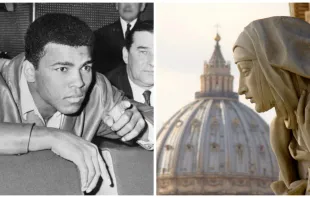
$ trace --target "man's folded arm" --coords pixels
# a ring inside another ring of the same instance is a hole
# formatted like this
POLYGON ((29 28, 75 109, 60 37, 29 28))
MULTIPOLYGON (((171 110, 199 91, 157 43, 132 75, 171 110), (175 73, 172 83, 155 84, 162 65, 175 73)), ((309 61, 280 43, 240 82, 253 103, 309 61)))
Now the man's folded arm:
POLYGON ((8 155, 21 154, 27 153, 29 151, 36 151, 40 150, 51 149, 50 140, 50 134, 46 127, 37 127, 33 124, 11 123, 0 123, 0 154, 8 155))
POLYGON ((0 123, 0 137, 1 135, 0 142, 0 154, 20 154, 27 153, 28 151, 28 147, 31 130, 32 130, 33 126, 32 124, 27 124, 7 123, 0 123))

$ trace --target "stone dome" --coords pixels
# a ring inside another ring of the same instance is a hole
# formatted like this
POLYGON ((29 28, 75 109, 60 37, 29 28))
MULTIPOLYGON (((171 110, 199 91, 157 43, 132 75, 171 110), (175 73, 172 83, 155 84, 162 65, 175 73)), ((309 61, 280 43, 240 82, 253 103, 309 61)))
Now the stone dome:
POLYGON ((232 91, 232 86, 233 78, 230 74, 230 68, 229 63, 226 63, 220 51, 218 41, 215 50, 209 62, 204 64, 204 72, 201 77, 201 91, 195 93, 195 100, 191 103, 182 108, 167 121, 158 133, 157 138, 157 194, 273 194, 269 186, 273 181, 277 180, 278 174, 278 166, 269 142, 269 127, 259 115, 250 108, 239 102, 238 95, 232 91))

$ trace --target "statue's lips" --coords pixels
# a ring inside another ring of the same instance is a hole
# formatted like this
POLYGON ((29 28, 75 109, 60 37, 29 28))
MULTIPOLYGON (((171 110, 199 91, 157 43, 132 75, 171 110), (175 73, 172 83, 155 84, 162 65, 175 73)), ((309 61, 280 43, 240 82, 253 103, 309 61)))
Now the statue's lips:
POLYGON ((251 103, 254 103, 254 101, 252 97, 247 97, 246 95, 246 99, 249 99, 251 103))

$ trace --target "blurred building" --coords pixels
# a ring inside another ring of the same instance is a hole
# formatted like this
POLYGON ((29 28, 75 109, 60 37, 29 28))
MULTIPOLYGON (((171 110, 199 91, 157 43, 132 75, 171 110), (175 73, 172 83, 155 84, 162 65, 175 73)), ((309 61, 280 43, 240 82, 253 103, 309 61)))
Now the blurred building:
POLYGON ((310 3, 289 3, 290 12, 290 16, 299 18, 304 20, 310 23, 310 3))
POLYGON ((269 139, 269 127, 258 114, 248 107, 239 102, 237 93, 233 92, 233 81, 234 77, 230 74, 230 63, 225 61, 222 55, 219 43, 221 38, 217 33, 215 40, 216 43, 214 51, 209 61, 204 63, 204 71, 200 78, 201 82, 201 91, 195 93, 195 100, 191 103, 182 108, 166 122, 157 135, 157 194, 179 194, 183 195, 190 194, 273 194, 269 186, 274 181, 278 179, 278 168, 276 160, 270 146, 269 139))

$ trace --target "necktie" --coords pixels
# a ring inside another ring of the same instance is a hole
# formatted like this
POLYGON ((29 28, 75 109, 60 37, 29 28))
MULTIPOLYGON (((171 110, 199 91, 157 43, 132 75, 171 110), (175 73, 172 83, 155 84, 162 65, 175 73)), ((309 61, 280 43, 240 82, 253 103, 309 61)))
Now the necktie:
POLYGON ((128 22, 127 27, 125 34, 125 39, 127 39, 129 32, 130 34, 130 30, 131 24, 129 23, 128 22))
POLYGON ((149 90, 147 90, 143 92, 143 95, 145 100, 145 104, 149 105, 150 107, 150 99, 151 91, 149 90))

